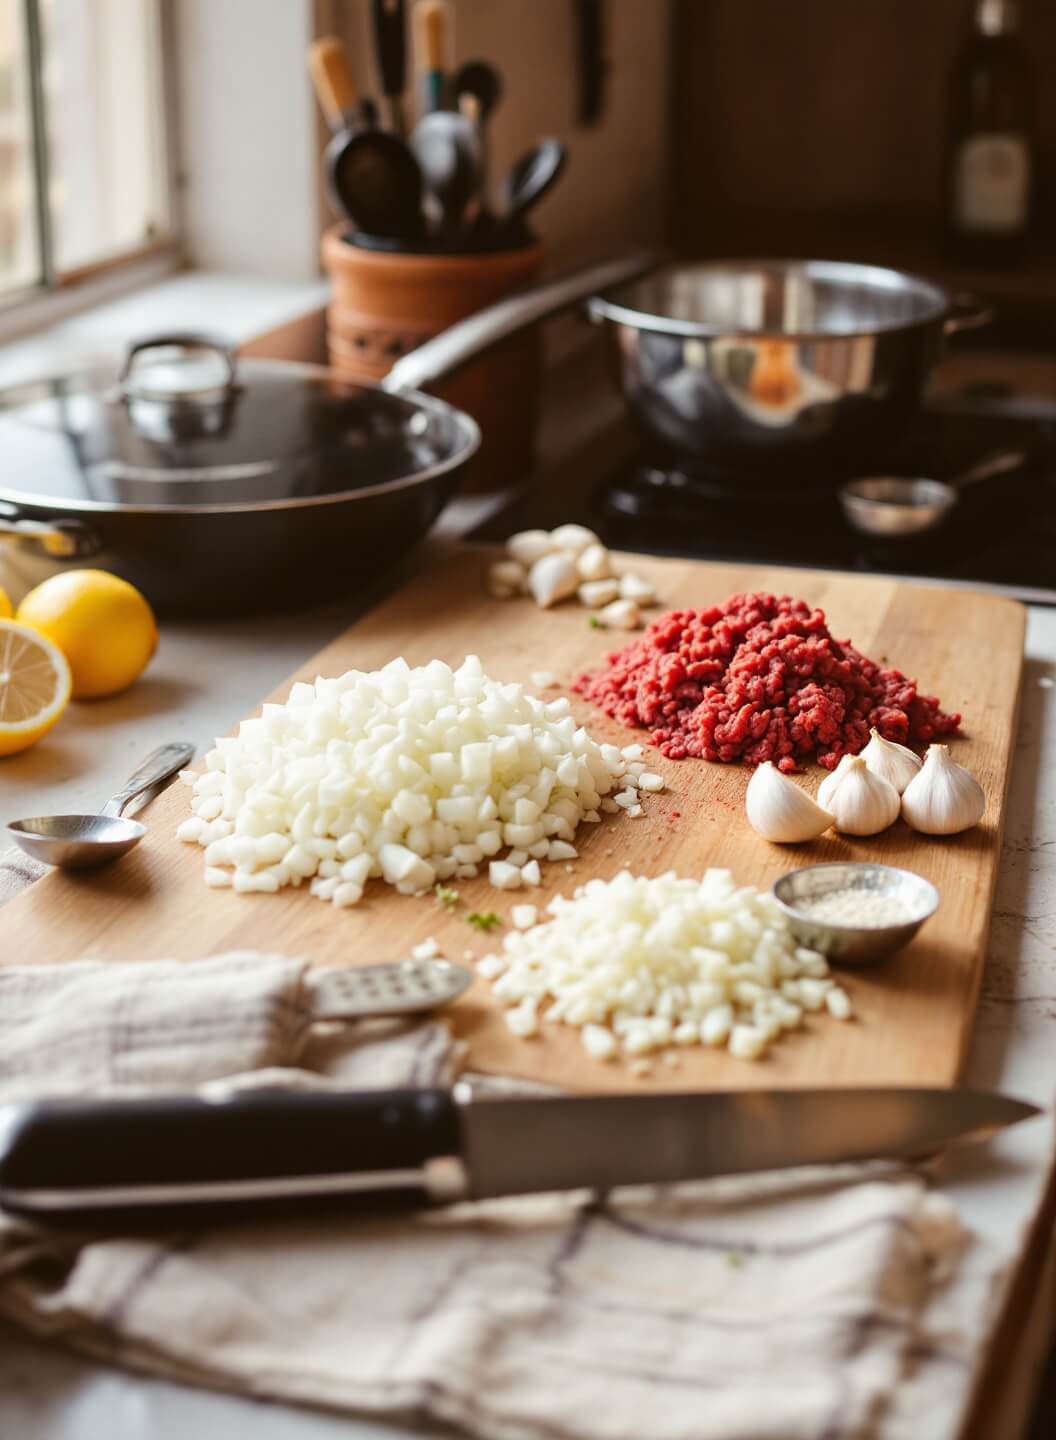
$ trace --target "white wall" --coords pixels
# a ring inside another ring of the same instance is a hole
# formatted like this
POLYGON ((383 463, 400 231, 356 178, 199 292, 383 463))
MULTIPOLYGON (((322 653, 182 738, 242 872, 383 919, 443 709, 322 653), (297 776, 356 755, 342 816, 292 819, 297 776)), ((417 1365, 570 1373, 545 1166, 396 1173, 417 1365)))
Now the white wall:
POLYGON ((177 48, 177 98, 183 227, 189 264, 213 270, 231 271, 288 281, 311 280, 318 275, 318 172, 314 105, 305 68, 305 53, 312 34, 312 0, 176 0, 173 9, 177 48))

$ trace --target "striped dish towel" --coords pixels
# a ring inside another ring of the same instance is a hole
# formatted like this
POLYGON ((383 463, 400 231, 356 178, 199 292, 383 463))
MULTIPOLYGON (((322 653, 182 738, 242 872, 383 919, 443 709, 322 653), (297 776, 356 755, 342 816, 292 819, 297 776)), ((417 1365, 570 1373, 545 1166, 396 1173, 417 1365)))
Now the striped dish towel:
MULTIPOLYGON (((196 1384, 360 1413, 445 1421, 489 1440, 861 1440, 895 1434, 886 1423, 899 1382, 934 1353, 963 1366, 969 1345, 947 1321, 940 1333, 930 1327, 929 1307, 944 1291, 966 1239, 954 1210, 913 1172, 878 1167, 792 1173, 635 1192, 601 1203, 584 1194, 520 1199, 389 1219, 316 1219, 83 1242, 0 1220, 0 1312, 32 1331, 124 1365, 196 1384)), ((0 969, 0 1100, 40 1090, 85 1093, 193 1086, 222 1076, 343 1088, 448 1082, 458 1058, 442 1023, 305 1027, 303 962, 243 952, 199 961, 0 969)), ((927 1440, 953 1434, 935 1416, 927 1440)))

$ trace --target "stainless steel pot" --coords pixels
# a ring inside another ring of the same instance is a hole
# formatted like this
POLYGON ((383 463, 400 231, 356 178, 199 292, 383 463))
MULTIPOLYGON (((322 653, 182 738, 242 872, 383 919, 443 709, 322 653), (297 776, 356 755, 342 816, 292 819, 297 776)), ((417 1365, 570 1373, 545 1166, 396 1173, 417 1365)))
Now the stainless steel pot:
POLYGON ((873 443, 904 423, 918 403, 946 335, 985 324, 990 317, 973 299, 955 299, 933 283, 890 269, 830 261, 752 260, 671 266, 589 301, 590 316, 608 325, 623 390, 636 425, 678 463, 718 468, 747 483, 794 460, 850 470, 868 462, 873 443))

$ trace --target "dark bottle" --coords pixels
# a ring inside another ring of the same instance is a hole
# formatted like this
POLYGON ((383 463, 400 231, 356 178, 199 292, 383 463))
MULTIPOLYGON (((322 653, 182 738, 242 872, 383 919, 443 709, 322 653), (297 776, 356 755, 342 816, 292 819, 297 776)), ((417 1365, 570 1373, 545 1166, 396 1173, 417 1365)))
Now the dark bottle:
POLYGON ((1029 230, 1033 159, 1030 82, 1020 30, 1017 0, 975 0, 972 33, 959 58, 953 84, 947 225, 951 249, 958 258, 970 263, 1002 265, 1020 258, 1026 250, 1029 230))

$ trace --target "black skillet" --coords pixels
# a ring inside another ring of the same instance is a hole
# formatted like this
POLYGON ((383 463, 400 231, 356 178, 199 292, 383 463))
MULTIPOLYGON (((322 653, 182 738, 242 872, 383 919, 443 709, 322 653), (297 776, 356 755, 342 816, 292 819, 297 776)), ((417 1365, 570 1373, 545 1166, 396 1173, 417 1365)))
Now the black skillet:
POLYGON ((0 540, 29 542, 4 557, 22 588, 60 567, 95 565, 122 575, 138 586, 161 612, 225 618, 240 611, 287 610, 330 594, 355 594, 418 542, 440 512, 480 442, 473 418, 422 391, 509 336, 601 290, 639 277, 652 263, 637 256, 561 277, 474 315, 400 360, 381 385, 349 382, 323 367, 235 357, 223 343, 200 335, 156 335, 132 348, 121 376, 100 368, 0 391, 0 540))

